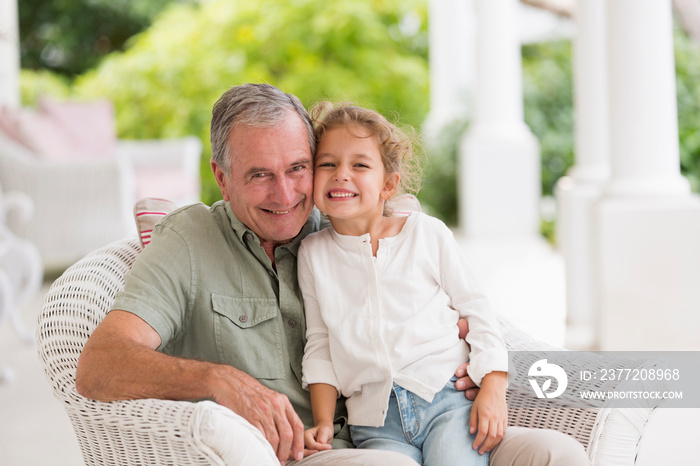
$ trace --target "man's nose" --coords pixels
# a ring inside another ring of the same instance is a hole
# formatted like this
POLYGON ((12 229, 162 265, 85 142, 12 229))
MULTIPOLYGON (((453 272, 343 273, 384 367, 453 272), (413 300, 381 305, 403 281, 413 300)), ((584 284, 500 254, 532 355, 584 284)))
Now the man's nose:
POLYGON ((294 182, 286 177, 276 177, 276 182, 273 188, 272 196, 275 202, 283 206, 289 206, 294 200, 296 191, 294 182))

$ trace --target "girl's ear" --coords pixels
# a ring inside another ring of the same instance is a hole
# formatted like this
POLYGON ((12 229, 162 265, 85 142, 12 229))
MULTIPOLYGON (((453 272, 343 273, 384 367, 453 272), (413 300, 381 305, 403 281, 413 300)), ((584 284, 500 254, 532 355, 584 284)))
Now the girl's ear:
POLYGON ((400 175, 397 173, 390 173, 385 179, 385 184, 380 194, 382 199, 386 201, 392 197, 396 192, 398 188, 400 179, 400 175))

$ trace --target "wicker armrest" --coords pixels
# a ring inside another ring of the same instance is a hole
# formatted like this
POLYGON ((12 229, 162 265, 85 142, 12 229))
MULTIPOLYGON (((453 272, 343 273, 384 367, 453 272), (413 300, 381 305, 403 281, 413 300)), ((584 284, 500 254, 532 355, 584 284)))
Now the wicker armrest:
MULTIPOLYGON (((653 410, 649 408, 619 408, 581 407, 581 400, 574 400, 569 404, 544 404, 537 399, 530 386, 512 384, 507 391, 509 425, 533 428, 552 429, 568 434, 584 445, 593 465, 634 465, 645 426, 653 410)), ((567 351, 536 340, 514 326, 502 316, 498 316, 505 342, 509 351, 567 351)), ((589 361, 600 357, 592 353, 577 352, 572 362, 585 368, 596 367, 589 361)))

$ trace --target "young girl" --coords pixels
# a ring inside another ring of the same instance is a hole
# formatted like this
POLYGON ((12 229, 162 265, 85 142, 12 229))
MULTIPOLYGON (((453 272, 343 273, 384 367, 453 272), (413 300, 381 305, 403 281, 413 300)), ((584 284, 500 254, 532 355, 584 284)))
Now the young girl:
POLYGON ((377 112, 345 104, 334 106, 326 101, 311 111, 318 144, 314 162, 314 202, 321 212, 327 215, 333 227, 308 236, 301 244, 298 255, 298 275, 305 305, 307 340, 303 362, 303 382, 310 390, 315 427, 305 433, 306 447, 312 450, 329 450, 332 437, 336 397, 345 395, 352 440, 358 448, 376 448, 401 452, 426 465, 488 465, 488 453, 505 433, 507 414, 505 399, 508 360, 507 353, 493 313, 470 272, 449 229, 441 221, 416 211, 407 216, 392 215, 385 204, 412 175, 405 169, 412 156, 411 141, 377 112), (455 368, 469 359, 469 377, 482 388, 473 404, 455 386, 455 368), (469 323, 467 342, 459 339, 457 322, 463 316, 469 323))

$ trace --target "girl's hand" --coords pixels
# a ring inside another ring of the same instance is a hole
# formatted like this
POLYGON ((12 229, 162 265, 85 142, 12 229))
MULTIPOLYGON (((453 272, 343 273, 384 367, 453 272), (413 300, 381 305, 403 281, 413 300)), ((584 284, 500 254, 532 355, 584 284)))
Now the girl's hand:
POLYGON ((470 434, 478 433, 472 447, 479 450, 479 454, 491 451, 502 439, 505 434, 507 423, 507 410, 505 392, 506 394, 507 372, 492 372, 484 376, 480 389, 472 406, 470 420, 470 434))
POLYGON ((332 448, 331 443, 334 433, 334 427, 332 423, 320 423, 314 427, 305 431, 304 434, 304 438, 305 448, 308 450, 318 451, 329 450, 332 448))

